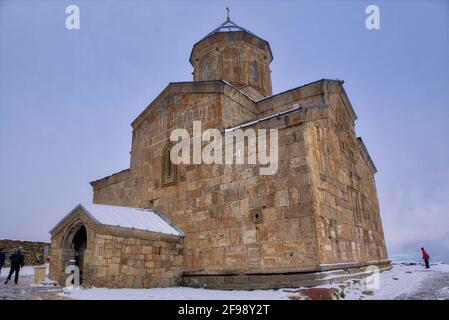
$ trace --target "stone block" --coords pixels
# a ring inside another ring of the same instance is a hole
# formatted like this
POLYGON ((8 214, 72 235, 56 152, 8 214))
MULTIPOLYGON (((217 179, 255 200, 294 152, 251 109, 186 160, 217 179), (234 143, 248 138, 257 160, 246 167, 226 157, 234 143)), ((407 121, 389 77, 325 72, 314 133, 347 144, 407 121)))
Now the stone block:
POLYGON ((276 201, 276 207, 280 207, 287 206, 290 204, 288 190, 282 190, 277 192, 276 193, 275 197, 276 201))
POLYGON ((331 300, 333 299, 335 295, 339 290, 335 288, 309 288, 308 291, 308 296, 313 300, 331 300))

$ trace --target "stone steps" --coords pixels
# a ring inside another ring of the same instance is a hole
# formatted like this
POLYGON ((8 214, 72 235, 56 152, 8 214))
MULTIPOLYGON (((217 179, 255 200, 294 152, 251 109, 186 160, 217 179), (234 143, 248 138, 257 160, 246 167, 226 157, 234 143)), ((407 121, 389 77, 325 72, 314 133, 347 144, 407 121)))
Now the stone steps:
POLYGON ((183 275, 183 286, 200 287, 212 289, 235 290, 277 289, 286 288, 313 287, 341 283, 353 279, 360 279, 365 277, 370 274, 363 268, 340 269, 331 271, 307 273, 285 274, 268 274, 246 275, 183 275))

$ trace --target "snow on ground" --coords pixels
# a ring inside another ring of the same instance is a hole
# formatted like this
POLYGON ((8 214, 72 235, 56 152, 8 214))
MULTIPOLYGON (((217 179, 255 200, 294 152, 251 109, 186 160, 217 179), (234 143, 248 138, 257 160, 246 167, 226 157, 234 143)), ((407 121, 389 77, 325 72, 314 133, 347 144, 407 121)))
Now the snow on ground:
POLYGON ((274 300, 287 299, 291 293, 280 290, 255 290, 251 291, 237 290, 217 290, 183 287, 173 287, 169 288, 133 289, 121 289, 91 288, 87 289, 83 288, 64 288, 63 295, 70 298, 88 300, 252 300, 274 300))
MULTIPOLYGON (((352 280, 344 281, 344 299, 363 300, 374 299, 449 299, 449 264, 439 263, 432 264, 430 269, 425 269, 422 263, 394 263, 392 269, 380 273, 378 289, 375 289, 373 294, 368 294, 362 280, 352 280)), ((289 297, 301 295, 304 290, 290 289, 268 290, 254 290, 250 291, 240 290, 217 290, 183 287, 172 287, 170 288, 128 289, 86 288, 64 288, 60 296, 64 298, 95 300, 114 300, 118 299, 131 300, 187 300, 191 299, 200 300, 246 300, 250 299, 261 300, 289 299, 289 297)), ((24 266, 20 272, 22 290, 32 290, 32 287, 47 286, 51 287, 55 284, 48 279, 39 284, 32 284, 34 273, 34 266, 24 266)), ((14 290, 6 286, 0 286, 0 294, 8 295, 8 298, 14 297, 14 290)), ((9 268, 3 268, 0 277, 3 281, 9 272, 9 268)), ((341 288, 335 283, 330 285, 319 286, 330 288, 341 288)), ((336 275, 330 274, 325 278, 335 281, 336 275)))
MULTIPOLYGON (((97 300, 246 300, 250 299, 259 300, 269 300, 288 299, 292 294, 293 289, 265 290, 254 290, 250 291, 240 290, 217 290, 183 287, 173 287, 169 288, 129 289, 85 288, 63 288, 62 296, 74 299, 97 300)), ((365 289, 360 282, 351 280, 347 282, 348 286, 344 289, 345 295, 345 299, 392 299, 409 295, 413 298, 413 293, 425 282, 430 279, 434 279, 441 276, 449 278, 449 264, 436 264, 432 265, 430 270, 423 267, 422 264, 394 264, 392 269, 381 273, 380 276, 379 289, 375 290, 374 295, 366 295, 362 293, 365 289)), ((449 299, 449 288, 444 287, 439 290, 440 294, 446 294, 449 299)), ((336 287, 336 284, 319 287, 336 287)))
MULTIPOLYGON (((344 299, 422 299, 449 299, 449 264, 432 264, 430 269, 425 269, 422 264, 410 263, 396 263, 391 270, 380 273, 379 289, 374 290, 373 296, 362 292, 366 290, 361 281, 355 280, 345 281, 344 299)), ((90 299, 113 300, 117 299, 134 300, 158 299, 163 300, 187 300, 191 299, 206 300, 245 300, 249 299, 262 300, 288 299, 289 296, 296 295, 295 289, 264 290, 254 290, 250 291, 240 290, 217 290, 183 287, 173 287, 169 288, 131 289, 83 288, 76 289, 70 288, 64 288, 60 296, 76 299, 90 299)), ((34 266, 24 266, 20 272, 20 277, 32 277, 34 273, 34 266)), ((9 268, 2 268, 2 279, 9 273, 9 268)), ((320 286, 321 287, 339 287, 335 284, 320 286)), ((328 275, 330 280, 334 275, 328 275)))
MULTIPOLYGON (((19 276, 29 276, 34 275, 34 266, 25 266, 20 269, 19 276)), ((5 277, 9 274, 10 268, 8 267, 6 268, 2 268, 1 273, 1 275, 5 277)))
MULTIPOLYGON (((437 263, 439 264, 432 264, 430 269, 425 269, 422 264, 398 263, 399 264, 394 264, 392 269, 380 273, 379 289, 374 290, 374 295, 366 295, 361 292, 366 290, 362 284, 356 283, 352 283, 345 291, 345 299, 349 299, 356 300, 360 299, 369 300, 378 300, 393 299, 401 297, 412 296, 427 281, 435 277, 445 276, 449 280, 449 264, 437 263)), ((443 295, 445 290, 449 292, 449 288, 441 288, 443 295)), ((446 297, 449 298, 449 293, 446 297)))
MULTIPOLYGON (((21 268, 19 273, 19 277, 24 276, 34 276, 34 268, 37 266, 25 266, 21 268)), ((10 271, 10 267, 6 267, 1 269, 1 276, 6 278, 10 271)), ((49 270, 49 266, 47 263, 46 265, 46 275, 48 275, 49 270)))
POLYGON ((24 266, 19 274, 19 278, 18 285, 14 284, 14 279, 11 279, 8 284, 3 284, 9 272, 9 268, 2 269, 2 272, 0 278, 0 301, 5 300, 61 300, 66 298, 58 295, 62 290, 53 282, 45 280, 42 283, 34 284, 34 266, 24 266))

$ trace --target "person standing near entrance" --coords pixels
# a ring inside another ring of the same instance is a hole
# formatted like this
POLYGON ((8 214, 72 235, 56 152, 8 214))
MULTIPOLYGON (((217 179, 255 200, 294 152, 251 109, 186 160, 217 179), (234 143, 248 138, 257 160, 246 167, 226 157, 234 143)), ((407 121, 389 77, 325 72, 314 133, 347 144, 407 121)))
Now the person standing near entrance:
POLYGON ((5 253, 2 251, 5 249, 1 248, 0 249, 0 276, 1 274, 1 270, 4 264, 5 260, 5 253))
POLYGON ((430 268, 429 261, 430 257, 426 251, 425 251, 424 247, 421 247, 422 255, 423 259, 425 263, 426 268, 430 268))
POLYGON ((9 274, 5 282, 4 282, 6 285, 11 278, 13 273, 15 273, 14 281, 16 285, 18 284, 18 280, 19 276, 20 268, 24 266, 24 257, 21 251, 20 247, 15 253, 10 256, 11 265, 9 274))

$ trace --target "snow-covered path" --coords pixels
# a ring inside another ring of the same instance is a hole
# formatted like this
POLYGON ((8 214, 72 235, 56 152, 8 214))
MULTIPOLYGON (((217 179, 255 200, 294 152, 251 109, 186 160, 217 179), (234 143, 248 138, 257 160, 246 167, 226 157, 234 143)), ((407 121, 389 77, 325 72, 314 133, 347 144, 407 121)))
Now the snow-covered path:
POLYGON ((365 295, 361 292, 365 289, 360 284, 353 284, 345 290, 345 299, 382 300, 389 299, 387 300, 422 299, 449 299, 449 264, 433 264, 430 269, 425 269, 422 264, 417 264, 401 263, 399 264, 393 264, 393 269, 380 273, 380 279, 379 288, 375 290, 374 295, 365 295))
MULTIPOLYGON (((449 264, 433 264, 431 270, 426 270, 421 264, 395 264, 391 270, 382 272, 380 276, 380 285, 373 295, 363 295, 364 288, 356 281, 349 281, 350 285, 345 290, 345 299, 415 299, 449 299, 449 264)), ((292 289, 267 290, 255 290, 251 291, 237 290, 226 291, 183 287, 174 287, 172 288, 130 289, 83 288, 75 289, 64 288, 64 296, 76 299, 84 299, 89 300, 93 299, 110 300, 120 299, 131 300, 190 300, 245 300, 249 299, 262 300, 270 300, 287 299, 294 294, 292 289)))
POLYGON ((33 285, 34 277, 34 266, 26 266, 20 269, 18 285, 14 285, 14 276, 8 284, 3 284, 9 272, 9 268, 2 268, 0 278, 0 300, 49 300, 54 299, 59 300, 68 298, 60 295, 62 289, 59 287, 51 286, 33 285))
POLYGON ((62 291, 62 289, 58 287, 48 286, 36 286, 32 285, 33 279, 34 281, 34 276, 25 274, 26 275, 20 276, 18 285, 14 285, 14 281, 10 281, 6 286, 4 283, 6 276, 0 276, 0 300, 55 300, 68 299, 66 297, 59 295, 62 291))
POLYGON ((430 278, 425 280, 419 287, 415 289, 412 293, 399 295, 396 299, 403 300, 449 300, 449 273, 434 273, 430 278))

